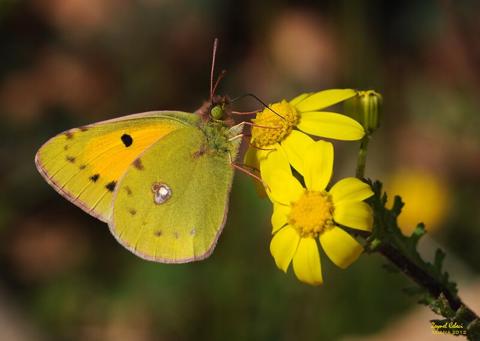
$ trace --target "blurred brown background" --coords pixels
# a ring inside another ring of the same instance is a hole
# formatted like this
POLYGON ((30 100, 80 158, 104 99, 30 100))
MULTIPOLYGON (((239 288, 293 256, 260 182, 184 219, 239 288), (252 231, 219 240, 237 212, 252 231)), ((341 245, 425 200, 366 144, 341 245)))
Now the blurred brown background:
MULTIPOLYGON (((480 43, 480 4, 475 1, 414 1, 398 2, 372 1, 290 1, 130 0, 1 0, 0 5, 0 264, 0 340, 304 340, 373 339, 376 334, 421 339, 431 334, 427 316, 409 317, 416 301, 401 291, 412 284, 397 274, 389 274, 382 269, 383 260, 376 256, 364 256, 346 272, 334 267, 323 257, 325 284, 318 288, 308 287, 276 269, 268 250, 270 205, 257 197, 251 181, 242 174, 236 176, 227 226, 213 255, 204 262, 175 266, 149 263, 133 256, 116 242, 105 226, 57 195, 37 174, 33 160, 35 152, 49 137, 69 128, 126 114, 157 109, 195 110, 208 96, 211 49, 214 37, 221 39, 216 65, 229 71, 219 90, 234 97, 251 91, 268 103, 309 91, 340 87, 378 90, 385 98, 383 125, 371 144, 366 175, 383 180, 387 189, 403 195, 407 204, 401 222, 407 234, 418 220, 425 221, 432 234, 421 244, 427 259, 437 244, 448 251, 447 267, 472 300, 478 299, 480 264, 480 214, 480 176, 480 43)), ((357 143, 336 143, 336 177, 354 174, 357 143)), ((236 103, 236 109, 248 110, 259 106, 249 99, 236 103)))

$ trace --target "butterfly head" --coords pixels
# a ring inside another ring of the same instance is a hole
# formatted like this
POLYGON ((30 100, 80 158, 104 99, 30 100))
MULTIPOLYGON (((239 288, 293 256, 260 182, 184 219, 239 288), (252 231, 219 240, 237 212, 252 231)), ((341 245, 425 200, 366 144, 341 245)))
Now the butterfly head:
POLYGON ((221 122, 228 126, 232 122, 231 114, 229 106, 231 100, 226 96, 222 96, 216 95, 210 100, 206 102, 195 112, 201 116, 203 121, 208 122, 214 121, 215 122, 221 122))
POLYGON ((218 121, 221 120, 227 120, 230 116, 229 108, 230 100, 227 96, 220 96, 216 95, 218 96, 213 96, 213 97, 210 101, 210 106, 208 110, 210 120, 214 120, 218 121))
POLYGON ((218 104, 211 108, 210 114, 211 118, 215 120, 222 120, 224 116, 224 106, 220 104, 218 104))

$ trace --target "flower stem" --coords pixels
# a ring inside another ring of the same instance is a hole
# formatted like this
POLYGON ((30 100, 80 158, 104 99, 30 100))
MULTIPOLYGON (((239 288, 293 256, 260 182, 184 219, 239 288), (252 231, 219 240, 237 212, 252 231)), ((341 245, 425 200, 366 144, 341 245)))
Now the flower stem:
MULTIPOLYGON (((397 267, 404 274, 422 287, 428 290, 433 297, 439 297, 441 293, 444 295, 450 306, 454 311, 458 310, 460 307, 465 305, 459 297, 443 284, 439 282, 439 281, 392 246, 386 243, 382 243, 376 250, 397 267)), ((469 310, 471 321, 476 318, 478 318, 473 311, 469 310)))
POLYGON ((420 265, 411 260, 394 247, 386 243, 382 243, 376 250, 397 267, 397 269, 407 276, 421 287, 428 291, 436 301, 429 302, 431 309, 436 313, 444 316, 450 321, 454 321, 461 324, 462 328, 466 333, 467 340, 477 340, 480 336, 480 317, 464 303, 457 293, 433 276, 420 265), (438 302, 444 300, 444 305, 438 302))
POLYGON ((443 261, 445 254, 440 249, 436 251, 435 258, 432 263, 425 261, 417 251, 418 241, 426 232, 423 224, 418 224, 411 236, 405 236, 399 228, 397 219, 403 206, 403 202, 399 196, 395 196, 392 208, 386 208, 387 199, 386 195, 382 190, 382 185, 379 181, 373 182, 367 180, 371 185, 375 194, 368 201, 374 211, 374 226, 371 233, 365 232, 358 235, 366 239, 365 250, 370 253, 379 253, 394 265, 396 269, 418 284, 419 288, 412 292, 421 295, 420 303, 428 305, 435 313, 444 317, 450 322, 459 323, 464 329, 469 340, 480 340, 480 319, 478 315, 466 306, 457 293, 457 284, 450 279, 448 274, 443 268, 443 261))
POLYGON ((357 160, 356 177, 363 180, 365 171, 367 154, 368 146, 370 138, 370 134, 366 134, 362 139, 361 142, 357 160))

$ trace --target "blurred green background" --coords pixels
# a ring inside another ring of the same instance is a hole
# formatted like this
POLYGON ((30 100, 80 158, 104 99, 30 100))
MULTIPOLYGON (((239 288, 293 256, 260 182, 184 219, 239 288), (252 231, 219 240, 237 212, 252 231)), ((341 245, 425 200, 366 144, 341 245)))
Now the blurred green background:
MULTIPOLYGON (((421 246, 428 258, 437 242, 449 253, 448 268, 462 284, 477 280, 480 272, 480 231, 479 198, 480 178, 480 43, 479 1, 415 1, 399 2, 371 1, 294 1, 137 0, 0 0, 0 191, 0 340, 321 340, 370 339, 410 312, 416 302, 401 291, 412 283, 382 269, 383 260, 378 256, 364 256, 346 271, 336 268, 323 256, 324 286, 312 288, 277 270, 269 253, 271 207, 268 202, 257 197, 252 181, 243 174, 236 174, 228 223, 212 256, 204 262, 184 265, 151 264, 130 254, 115 241, 106 225, 92 218, 56 194, 38 175, 33 161, 36 150, 51 136, 73 127, 126 114, 157 109, 196 110, 208 96, 211 50, 214 37, 220 38, 217 66, 229 70, 218 91, 234 97, 251 91, 268 103, 292 97, 299 93, 337 87, 375 89, 384 95, 384 120, 371 145, 366 175, 384 180, 386 188, 404 195, 407 205, 402 221, 406 233, 421 219, 432 233, 421 246)), ((357 143, 336 143, 335 177, 354 175, 357 143)), ((235 104, 235 110, 257 109, 258 104, 247 99, 235 104)), ((418 327, 429 330, 428 320, 421 319, 418 327)))

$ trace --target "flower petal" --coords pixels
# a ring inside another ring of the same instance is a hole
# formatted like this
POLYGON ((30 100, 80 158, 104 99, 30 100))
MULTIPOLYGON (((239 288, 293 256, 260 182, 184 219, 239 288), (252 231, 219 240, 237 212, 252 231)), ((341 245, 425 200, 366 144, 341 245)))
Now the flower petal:
POLYGON ((290 166, 286 157, 285 153, 281 147, 277 144, 277 149, 268 152, 262 151, 266 156, 262 156, 260 159, 260 168, 262 180, 264 181, 268 188, 266 190, 267 194, 271 200, 281 204, 288 205, 299 198, 304 191, 303 187, 293 175, 292 175, 290 166))
MULTIPOLYGON (((245 165, 254 169, 259 170, 260 168, 260 163, 259 158, 263 159, 267 158, 262 154, 266 152, 252 147, 249 147, 246 152, 244 157, 244 161, 245 165)), ((256 179, 252 179, 253 183, 258 196, 264 199, 267 195, 264 184, 256 179)))
POLYGON ((367 203, 359 201, 343 201, 339 204, 333 205, 335 206, 333 217, 336 222, 343 225, 356 229, 367 231, 371 231, 373 223, 373 212, 371 207, 367 203))
MULTIPOLYGON (((291 175, 291 171, 289 163, 284 151, 277 143, 274 150, 258 150, 257 153, 259 159, 259 163, 260 175, 264 183, 268 187, 267 183, 267 179, 271 176, 272 172, 278 172, 280 171, 285 173, 291 175)), ((267 187, 265 191, 269 194, 267 187)))
POLYGON ((368 184, 356 178, 350 177, 341 180, 336 183, 332 187, 329 192, 332 196, 333 204, 339 204, 343 201, 361 201, 368 198, 374 194, 372 190, 368 184))
POLYGON ((277 170, 277 171, 269 173, 268 177, 262 177, 262 178, 268 186, 267 190, 267 194, 271 200, 277 203, 285 205, 289 205, 293 202, 297 201, 304 192, 305 190, 296 178, 291 174, 281 170, 277 170))
POLYGON ((350 265, 359 257, 363 250, 362 245, 357 242, 352 236, 339 227, 335 227, 325 231, 319 237, 322 248, 334 264, 343 269, 347 268, 350 265))
POLYGON ((301 238, 297 249, 295 254, 293 258, 293 268, 296 275, 299 280, 306 283, 313 285, 320 285, 323 281, 322 276, 320 259, 318 247, 316 242, 314 238, 308 237, 310 238, 301 238))
POLYGON ((272 172, 280 170, 285 172, 291 174, 290 164, 289 163, 285 152, 283 148, 278 144, 274 145, 275 150, 258 150, 257 153, 259 161, 259 166, 262 178, 267 178, 272 172))
POLYGON ((257 149, 252 147, 249 147, 246 152, 244 157, 244 161, 245 165, 246 165, 253 168, 259 169, 259 161, 257 155, 257 149))
POLYGON ((303 93, 289 101, 290 104, 294 106, 296 105, 308 97, 312 95, 312 93, 303 93))
POLYGON ((300 174, 304 175, 304 160, 303 155, 305 151, 310 145, 314 144, 314 140, 304 133, 299 131, 292 130, 288 137, 284 139, 281 144, 286 154, 287 158, 290 163, 300 174))
POLYGON ((299 102, 295 106, 298 111, 303 112, 320 110, 326 108, 343 101, 355 96, 357 94, 355 90, 351 89, 332 89, 315 93, 299 102))
POLYGON ((270 251, 273 257, 278 268, 286 272, 291 261, 297 249, 300 239, 298 232, 291 226, 286 226, 274 235, 270 244, 270 251))
POLYGON ((274 233, 278 231, 278 230, 286 225, 288 220, 288 215, 290 211, 290 207, 288 206, 278 204, 274 204, 274 208, 273 213, 271 218, 272 228, 273 226, 272 233, 274 233))
POLYGON ((305 152, 304 163, 304 172, 303 174, 306 187, 310 190, 319 191, 323 191, 326 187, 332 175, 333 170, 334 152, 332 143, 320 140, 311 145, 305 152))
POLYGON ((364 129, 358 122, 351 118, 337 113, 329 112, 306 112, 301 114, 301 119, 297 126, 301 130, 312 135, 341 140, 347 140, 349 141, 361 139, 365 133, 364 129))

